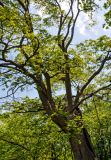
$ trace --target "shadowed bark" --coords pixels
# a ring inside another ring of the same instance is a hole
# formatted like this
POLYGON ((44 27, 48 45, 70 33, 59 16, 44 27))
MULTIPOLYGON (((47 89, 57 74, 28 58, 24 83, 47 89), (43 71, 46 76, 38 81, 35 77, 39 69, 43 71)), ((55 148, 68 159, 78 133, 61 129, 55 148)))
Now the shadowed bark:
POLYGON ((76 138, 74 135, 74 138, 72 134, 72 136, 69 140, 69 141, 71 145, 72 150, 74 154, 74 158, 75 156, 74 160, 97 160, 97 159, 94 152, 91 142, 90 137, 86 129, 84 127, 81 131, 81 133, 76 135, 76 138))

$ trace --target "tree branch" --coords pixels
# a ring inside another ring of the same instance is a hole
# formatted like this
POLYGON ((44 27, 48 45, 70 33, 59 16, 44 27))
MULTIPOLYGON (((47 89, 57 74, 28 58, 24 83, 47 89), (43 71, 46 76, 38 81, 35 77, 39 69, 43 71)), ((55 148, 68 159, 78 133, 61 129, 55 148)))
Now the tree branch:
POLYGON ((76 106, 77 107, 81 104, 86 100, 90 98, 100 91, 103 90, 111 89, 111 84, 110 84, 106 86, 104 86, 91 93, 87 96, 81 100, 80 101, 76 106), (109 87, 110 87, 110 88, 109 89, 109 87))
POLYGON ((92 74, 88 80, 83 86, 80 91, 80 94, 82 94, 85 89, 96 76, 100 73, 104 66, 106 61, 107 61, 108 56, 107 55, 104 59, 103 61, 102 59, 102 62, 100 66, 97 71, 96 71, 92 74))

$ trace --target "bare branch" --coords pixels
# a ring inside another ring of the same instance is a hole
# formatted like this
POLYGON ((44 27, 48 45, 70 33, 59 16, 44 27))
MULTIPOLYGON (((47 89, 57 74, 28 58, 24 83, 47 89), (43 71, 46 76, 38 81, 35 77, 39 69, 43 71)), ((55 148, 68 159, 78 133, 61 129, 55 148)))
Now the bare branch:
MULTIPOLYGON (((72 21, 74 17, 73 11, 71 6, 71 11, 72 15, 67 26, 67 31, 65 36, 63 40, 62 41, 63 45, 65 42, 65 41, 67 38, 69 34, 72 21)), ((66 46, 66 48, 67 48, 67 47, 66 46)))
POLYGON ((22 0, 17 0, 24 10, 25 11, 27 11, 27 9, 24 4, 22 0))
MULTIPOLYGON (((71 36, 66 46, 66 48, 68 48, 73 39, 74 36, 75 26, 77 20, 80 12, 80 10, 77 6, 78 10, 76 16, 74 19, 73 24, 71 30, 71 36)), ((78 4, 77 3, 77 5, 78 5, 78 4)))
POLYGON ((111 87, 111 84, 110 84, 106 86, 104 86, 91 93, 87 96, 81 100, 80 101, 76 106, 77 107, 81 104, 86 100, 90 98, 100 91, 104 90, 108 90, 109 89, 110 91, 111 87))
POLYGON ((8 98, 9 97, 14 96, 14 95, 17 91, 18 90, 25 85, 23 84, 21 85, 20 85, 17 87, 10 88, 7 92, 7 95, 3 97, 0 97, 0 99, 8 98), (12 89, 12 93, 9 94, 9 93, 12 89))
POLYGON ((63 13, 61 11, 60 22, 60 23, 58 31, 58 36, 61 34, 62 28, 65 22, 65 21, 70 13, 72 8, 73 2, 75 0, 71 1, 71 3, 68 11, 66 15, 64 16, 66 17, 63 17, 63 13))
POLYGON ((97 71, 96 71, 92 74, 88 80, 83 86, 80 91, 80 94, 82 94, 85 89, 90 83, 102 70, 104 66, 106 61, 107 61, 109 53, 104 59, 105 60, 102 60, 101 64, 97 71))

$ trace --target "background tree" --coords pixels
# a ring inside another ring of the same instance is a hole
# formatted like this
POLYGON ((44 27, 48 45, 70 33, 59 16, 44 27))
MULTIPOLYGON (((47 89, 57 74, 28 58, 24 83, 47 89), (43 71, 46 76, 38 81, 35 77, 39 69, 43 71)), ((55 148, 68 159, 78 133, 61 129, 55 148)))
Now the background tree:
MULTIPOLYGON (((7 103, 1 106, 3 110, 7 110, 7 112, 0 114, 0 156, 1 160, 18 159, 29 159, 34 160, 38 159, 42 160, 46 159, 57 160, 72 160, 73 156, 68 141, 69 136, 61 132, 60 128, 55 125, 42 109, 40 102, 36 99, 25 98, 20 101, 22 102, 17 102, 7 103)), ((92 141, 98 158, 102 160, 109 160, 111 156, 110 149, 111 151, 111 134, 110 119, 111 115, 110 108, 110 101, 107 100, 105 94, 104 98, 96 96, 93 101, 87 104, 87 103, 83 106, 84 110, 83 116, 84 124, 87 128, 91 136, 92 141)), ((77 132, 77 126, 72 125, 74 129, 75 127, 75 132, 77 132)))
POLYGON ((23 102, 15 102, 4 104, 2 107, 8 110, 7 111, 6 113, 0 115, 1 116, 0 120, 0 158, 4 160, 15 159, 22 160, 20 159, 41 160, 50 159, 52 160, 65 159, 67 160, 72 159, 73 155, 72 155, 70 146, 68 142, 68 136, 62 133, 60 129, 56 126, 41 108, 41 104, 38 100, 25 98, 25 99, 20 100, 23 102))

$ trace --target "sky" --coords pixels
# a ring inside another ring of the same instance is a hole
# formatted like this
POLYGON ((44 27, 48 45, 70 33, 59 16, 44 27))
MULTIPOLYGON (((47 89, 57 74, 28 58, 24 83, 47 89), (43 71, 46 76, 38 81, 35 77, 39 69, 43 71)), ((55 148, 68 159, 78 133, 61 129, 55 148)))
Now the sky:
MULTIPOLYGON (((94 39, 98 38, 103 35, 111 36, 110 35, 110 29, 104 29, 103 26, 104 22, 105 24, 104 19, 104 15, 105 11, 100 9, 101 10, 96 11, 93 16, 93 18, 96 22, 97 23, 93 26, 88 25, 92 22, 92 20, 88 15, 84 13, 84 14, 82 13, 79 17, 76 24, 75 31, 74 39, 72 43, 71 42, 72 47, 74 44, 74 46, 82 41, 90 39, 94 39)), ((33 98, 38 97, 38 95, 36 91, 36 90, 33 89, 33 86, 26 89, 26 90, 21 93, 22 92, 17 92, 17 94, 15 94, 15 96, 18 100, 19 98, 17 97, 21 97, 30 96, 28 97, 33 98)), ((1 96, 5 96, 6 94, 6 92, 5 91, 1 91, 0 96, 1 98, 1 96)), ((0 99, 0 104, 6 101, 6 98, 2 99, 0 99)), ((67 7, 64 3, 63 7, 67 7)), ((60 94, 64 91, 60 91, 59 94, 60 94)), ((51 31, 52 32, 54 32, 53 28, 51 31)))
POLYGON ((104 12, 102 11, 97 12, 99 13, 95 13, 94 18, 96 24, 94 26, 90 26, 90 22, 92 21, 88 16, 87 14, 82 14, 79 18, 77 22, 75 34, 75 41, 74 43, 76 44, 87 39, 87 40, 90 39, 95 39, 101 36, 101 35, 105 35, 110 36, 110 29, 104 29, 103 26, 104 22, 105 24, 104 17, 104 12))

